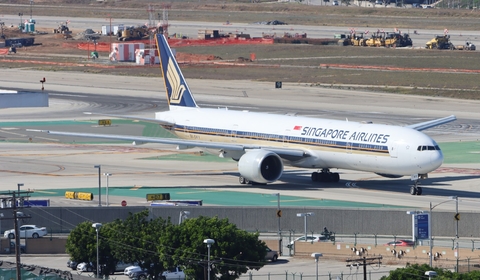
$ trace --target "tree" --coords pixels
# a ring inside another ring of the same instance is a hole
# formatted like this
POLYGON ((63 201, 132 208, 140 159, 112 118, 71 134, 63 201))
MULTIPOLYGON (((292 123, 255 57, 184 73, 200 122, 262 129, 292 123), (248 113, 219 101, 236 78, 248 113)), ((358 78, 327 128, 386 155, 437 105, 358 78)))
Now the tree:
MULTIPOLYGON (((92 222, 84 221, 86 222, 81 223, 74 229, 70 233, 67 239, 66 246, 66 251, 72 259, 78 262, 83 262, 92 263, 95 272, 97 267, 97 248, 96 229, 92 227, 92 222)), ((101 275, 106 274, 114 268, 118 260, 112 257, 111 248, 108 242, 104 242, 108 240, 109 224, 104 224, 99 232, 99 240, 98 247, 100 259, 99 262, 106 270, 101 270, 101 275)))
POLYGON ((384 276, 380 279, 383 280, 421 280, 425 279, 425 271, 435 271, 438 275, 433 279, 440 280, 469 280, 480 279, 480 271, 474 271, 467 273, 460 274, 460 273, 451 272, 450 270, 438 268, 433 268, 425 264, 420 265, 418 264, 414 264, 412 265, 408 265, 404 268, 399 268, 390 272, 389 276, 384 276))
POLYGON ((223 279, 227 280, 234 279, 238 279, 241 274, 245 273, 250 269, 260 269, 265 264, 266 246, 264 242, 258 239, 259 233, 250 233, 239 229, 227 219, 223 219, 204 217, 197 217, 199 218, 188 219, 178 226, 167 227, 165 234, 161 236, 159 250, 164 256, 172 255, 171 261, 185 265, 185 273, 189 276, 195 279, 203 279, 207 268, 207 247, 204 243, 204 239, 212 239, 216 242, 211 246, 210 251, 212 267, 211 274, 211 279, 223 279), (165 246, 165 244, 170 244, 170 246, 165 246))
POLYGON ((92 226, 92 222, 83 222, 71 231, 67 239, 66 244, 66 251, 70 256, 74 260, 78 262, 90 262, 96 255, 96 234, 95 230, 92 226))
POLYGON ((132 263, 138 263, 139 266, 148 271, 152 278, 156 279, 159 274, 165 270, 164 262, 166 257, 158 253, 157 248, 160 238, 165 234, 164 230, 167 226, 171 226, 170 221, 163 220, 162 218, 158 218, 151 220, 148 219, 149 213, 148 209, 134 214, 130 213, 126 220, 115 220, 112 224, 111 240, 110 243, 113 249, 112 251, 115 258, 132 263))

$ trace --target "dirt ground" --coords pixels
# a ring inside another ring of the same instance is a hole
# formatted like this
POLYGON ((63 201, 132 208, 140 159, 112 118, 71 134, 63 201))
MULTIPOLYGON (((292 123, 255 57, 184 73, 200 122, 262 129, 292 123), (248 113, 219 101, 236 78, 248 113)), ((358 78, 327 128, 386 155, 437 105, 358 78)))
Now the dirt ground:
MULTIPOLYGON (((347 88, 353 89, 357 86, 374 91, 414 94, 470 99, 480 99, 480 91, 478 83, 480 64, 477 52, 460 52, 412 50, 407 57, 393 50, 384 48, 365 48, 330 46, 303 46, 301 53, 297 51, 297 46, 289 44, 274 44, 266 46, 223 46, 181 47, 177 48, 177 59, 181 65, 183 73, 187 78, 210 79, 235 79, 305 83, 313 86, 347 88), (269 58, 251 62, 249 58, 249 53, 256 53, 258 58, 269 58), (305 56, 313 59, 305 60, 305 56)), ((112 64, 108 59, 109 52, 99 52, 100 59, 94 60, 90 59, 90 52, 94 50, 94 44, 86 50, 77 48, 78 43, 86 43, 86 40, 65 40, 61 34, 53 34, 51 30, 39 30, 41 34, 35 34, 35 45, 18 49, 16 55, 0 55, 0 67, 21 68, 29 67, 35 69, 58 71, 76 71, 122 75, 158 76, 158 66, 139 66, 132 62, 112 64)), ((448 22, 455 18, 459 23, 468 20, 478 26, 479 18, 457 18, 463 13, 452 15, 450 10, 445 10, 442 15, 421 20, 434 22, 444 17, 448 22)), ((30 36, 20 33, 16 27, 11 28, 7 27, 4 32, 7 37, 30 36)), ((97 43, 110 44, 115 38, 100 36, 97 43)), ((296 12, 297 7, 277 13, 279 17, 296 12)), ((251 20, 246 14, 258 16, 264 7, 254 12, 247 12, 241 17, 251 20)), ((405 24, 411 24, 421 19, 412 17, 405 24)), ((388 12, 403 18, 403 11, 388 12)), ((360 24, 365 24, 361 14, 356 18, 360 24)), ((342 17, 348 17, 350 10, 345 10, 342 17)), ((200 19, 202 13, 209 14, 203 11, 197 13, 196 17, 200 19)), ((72 30, 74 35, 82 30, 72 30)), ((340 26, 346 22, 336 21, 340 26)), ((378 17, 370 16, 374 22, 378 17)), ((332 9, 334 14, 341 12, 332 9)), ((212 9, 219 9, 215 4, 212 9)), ((129 12, 122 16, 130 16, 129 12)), ((128 1, 122 1, 126 6, 128 1)), ((302 23, 309 24, 308 20, 302 23)))

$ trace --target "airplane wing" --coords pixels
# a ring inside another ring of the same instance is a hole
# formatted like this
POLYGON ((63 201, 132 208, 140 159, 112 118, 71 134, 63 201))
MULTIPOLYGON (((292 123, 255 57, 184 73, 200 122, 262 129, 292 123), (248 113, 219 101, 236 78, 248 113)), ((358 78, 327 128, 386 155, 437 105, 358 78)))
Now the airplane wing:
POLYGON ((429 128, 444 124, 450 122, 457 120, 455 115, 452 115, 450 116, 434 120, 424 122, 411 125, 407 126, 406 127, 414 129, 420 131, 425 130, 429 128))
POLYGON ((256 145, 235 144, 216 142, 197 141, 180 139, 178 138, 159 138, 155 137, 133 136, 124 135, 102 134, 68 132, 45 130, 27 129, 27 131, 45 133, 53 135, 70 136, 78 137, 95 138, 130 141, 140 144, 147 143, 155 143, 175 145, 184 148, 193 148, 197 147, 200 148, 215 149, 229 151, 245 151, 256 149, 262 149, 274 152, 282 158, 292 161, 298 160, 305 157, 311 156, 308 151, 306 151, 299 149, 291 149, 271 147, 264 147, 256 145))
POLYGON ((84 112, 84 114, 89 115, 96 115, 101 116, 112 117, 121 119, 125 119, 143 121, 153 123, 161 124, 166 125, 174 125, 174 123, 172 123, 156 119, 148 118, 144 118, 133 116, 118 115, 112 114, 94 113, 88 112, 84 112))

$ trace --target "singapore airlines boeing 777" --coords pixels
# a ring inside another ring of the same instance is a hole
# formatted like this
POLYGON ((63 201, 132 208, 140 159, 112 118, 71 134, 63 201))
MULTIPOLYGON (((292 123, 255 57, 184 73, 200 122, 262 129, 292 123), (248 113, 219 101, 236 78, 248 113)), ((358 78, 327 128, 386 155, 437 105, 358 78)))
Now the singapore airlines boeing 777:
POLYGON ((160 56, 160 65, 164 80, 169 107, 169 111, 157 112, 154 119, 147 119, 112 115, 108 116, 141 120, 157 123, 180 138, 173 139, 133 136, 62 132, 56 131, 42 131, 50 134, 136 141, 136 143, 154 143, 175 144, 180 149, 197 147, 218 151, 219 156, 232 158, 238 162, 239 180, 241 184, 252 183, 266 184, 274 182, 282 176, 285 164, 296 167, 317 169, 311 176, 312 181, 327 182, 339 182, 339 174, 329 171, 333 169, 342 169, 372 172, 390 178, 411 176, 415 183, 410 190, 411 195, 421 195, 423 189, 417 185, 418 179, 425 178, 427 174, 440 167, 443 161, 442 151, 434 140, 420 131, 439 125, 456 120, 454 115, 443 118, 404 127, 397 126, 282 115, 218 109, 199 108, 184 78, 164 35, 157 34, 157 44, 160 56))

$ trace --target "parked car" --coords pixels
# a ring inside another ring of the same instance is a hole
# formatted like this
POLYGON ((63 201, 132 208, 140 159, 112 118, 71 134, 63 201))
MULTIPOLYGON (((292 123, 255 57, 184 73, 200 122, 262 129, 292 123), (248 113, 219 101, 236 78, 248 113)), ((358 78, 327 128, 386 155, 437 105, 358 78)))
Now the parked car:
POLYGON ((139 270, 141 271, 134 271, 130 273, 129 274, 128 276, 133 280, 144 280, 148 278, 148 272, 143 270, 139 270))
POLYGON ((78 266, 78 262, 70 259, 70 260, 67 261, 67 267, 71 268, 72 270, 76 270, 77 266, 78 266))
MULTIPOLYGON (((20 253, 25 253, 26 251, 26 246, 24 244, 20 244, 20 253)), ((10 242, 10 248, 11 252, 15 252, 15 242, 11 241, 13 242, 10 242)))
POLYGON ((83 262, 78 264, 76 270, 79 272, 91 272, 96 271, 93 264, 91 263, 90 263, 83 262))
POLYGON ((130 263, 125 263, 121 261, 118 261, 116 265, 115 270, 114 272, 110 272, 110 274, 114 274, 116 272, 124 272, 126 269, 127 268, 132 266, 134 264, 130 263))
POLYGON ((332 3, 333 6, 339 6, 339 2, 336 0, 334 0, 332 3))
MULTIPOLYGON (((160 279, 165 280, 185 280, 185 274, 179 267, 175 267, 169 269, 161 274, 160 279)), ((144 271, 136 271, 138 272, 131 273, 129 277, 133 280, 144 280, 149 278, 148 272, 144 271)))
POLYGON ((315 235, 308 236, 307 234, 307 240, 305 241, 305 236, 303 236, 299 237, 292 241, 287 246, 288 248, 292 248, 293 247, 295 242, 321 242, 325 242, 329 240, 327 236, 323 235, 313 236, 315 235))
POLYGON ((412 240, 394 240, 396 241, 392 241, 385 244, 385 246, 414 246, 415 244, 416 243, 412 240))
POLYGON ((271 260, 273 262, 277 261, 278 257, 278 252, 267 247, 267 253, 265 257, 266 260, 271 260))
POLYGON ((129 266, 124 269, 124 273, 123 274, 130 277, 131 274, 136 272, 140 272, 144 270, 139 266, 135 265, 131 265, 133 266, 129 266))
MULTIPOLYGON (((34 225, 24 225, 19 228, 20 236, 20 238, 38 238, 46 235, 47 231, 45 227, 41 227, 41 228, 34 225)), ((5 238, 14 239, 15 237, 15 229, 11 229, 4 232, 4 236, 5 238)))

